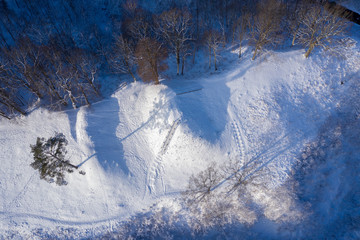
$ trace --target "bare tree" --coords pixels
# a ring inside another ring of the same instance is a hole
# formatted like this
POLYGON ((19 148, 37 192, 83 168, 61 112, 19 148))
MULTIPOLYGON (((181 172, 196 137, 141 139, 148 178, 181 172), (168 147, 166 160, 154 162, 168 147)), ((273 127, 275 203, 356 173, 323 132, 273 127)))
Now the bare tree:
POLYGON ((180 65, 181 53, 185 53, 186 44, 191 40, 191 34, 192 28, 191 17, 190 13, 184 10, 173 9, 168 11, 163 12, 157 19, 156 24, 156 29, 160 34, 167 42, 175 54, 177 66, 177 75, 179 75, 180 69, 180 65))
POLYGON ((125 14, 126 15, 128 16, 126 17, 133 18, 135 15, 136 11, 138 8, 138 1, 136 0, 126 0, 126 2, 122 4, 123 10, 125 14))
POLYGON ((193 46, 197 43, 192 42, 192 43, 185 44, 181 50, 180 55, 182 56, 181 59, 182 59, 181 74, 182 75, 184 74, 184 70, 186 57, 192 55, 192 52, 195 47, 193 46))
POLYGON ((209 196, 212 192, 214 187, 219 184, 219 183, 222 178, 222 177, 215 163, 213 163, 203 171, 200 172, 196 175, 192 175, 189 180, 189 184, 187 189, 184 193, 184 195, 187 199, 188 204, 192 204, 201 202, 202 201, 209 196))
POLYGON ((18 96, 10 89, 3 87, 0 86, 0 106, 3 106, 3 108, 0 107, 0 115, 6 118, 10 119, 13 112, 14 113, 19 113, 22 115, 26 115, 26 113, 21 107, 16 100, 20 96, 18 96))
POLYGON ((40 53, 37 48, 29 38, 25 37, 20 39, 17 43, 17 46, 15 46, 10 49, 4 49, 4 52, 9 62, 9 67, 5 70, 7 70, 9 78, 10 76, 19 87, 23 87, 33 94, 37 96, 40 100, 44 97, 42 92, 43 88, 42 83, 36 76, 37 72, 36 69, 40 63, 40 53))
POLYGON ((1 62, 0 67, 0 116, 10 119, 12 114, 15 112, 25 115, 26 113, 22 108, 23 104, 24 105, 19 92, 20 90, 12 80, 7 73, 6 68, 6 64, 1 62))
POLYGON ((77 82, 78 76, 76 76, 77 72, 72 68, 60 62, 57 66, 56 69, 56 78, 57 76, 59 86, 61 87, 65 94, 64 94, 66 98, 70 99, 73 108, 76 109, 77 107, 77 100, 79 97, 77 91, 77 82))
POLYGON ((252 198, 251 193, 252 187, 267 189, 263 182, 264 178, 268 174, 261 162, 251 161, 247 163, 238 160, 232 161, 231 160, 217 167, 214 162, 207 168, 197 174, 190 177, 187 189, 183 194, 183 199, 187 205, 193 216, 203 224, 208 225, 228 223, 234 220, 244 222, 253 222, 256 218, 255 211, 247 204, 252 198))
POLYGON ((304 45, 307 49, 305 55, 307 59, 315 47, 320 47, 326 50, 330 49, 337 44, 341 44, 346 31, 349 25, 349 21, 343 16, 344 12, 339 8, 328 8, 326 4, 324 8, 324 6, 320 4, 313 4, 310 9, 301 21, 299 28, 296 34, 300 44, 304 45))
POLYGON ((281 32, 281 21, 283 14, 282 7, 282 3, 278 0, 266 0, 258 3, 257 8, 257 12, 250 23, 250 34, 251 42, 254 46, 254 53, 252 59, 254 60, 258 53, 265 47, 269 45, 274 45, 278 44, 280 40, 279 36, 279 32, 281 32))
POLYGON ((144 38, 138 42, 136 49, 136 57, 138 64, 138 73, 144 81, 152 81, 156 84, 160 84, 159 77, 159 73, 167 69, 167 65, 163 62, 167 57, 167 52, 161 43, 154 39, 150 38, 144 38))
POLYGON ((301 23, 309 10, 310 10, 311 4, 309 4, 309 0, 300 0, 302 1, 297 0, 295 5, 293 9, 289 9, 287 19, 287 26, 289 30, 289 32, 292 38, 292 41, 291 46, 294 46, 298 35, 298 31, 301 25, 301 23))
POLYGON ((240 16, 240 17, 237 18, 233 25, 233 41, 236 41, 239 45, 239 59, 242 55, 242 45, 245 38, 246 37, 249 24, 250 17, 251 17, 250 13, 244 10, 243 10, 240 16))
POLYGON ((77 73, 78 78, 82 80, 82 81, 90 86, 92 90, 98 97, 101 95, 98 88, 96 80, 96 78, 99 68, 99 64, 98 64, 96 56, 94 54, 90 53, 83 49, 77 48, 75 48, 65 54, 65 58, 68 64, 70 64, 77 73))
POLYGON ((214 66, 215 72, 217 69, 217 55, 219 47, 225 42, 221 33, 213 29, 211 29, 205 33, 205 43, 208 48, 209 54, 209 68, 211 68, 211 56, 213 56, 214 60, 214 66))
POLYGON ((152 23, 146 14, 142 9, 140 9, 136 11, 134 18, 128 19, 126 20, 124 25, 127 27, 127 30, 132 38, 138 41, 151 37, 151 33, 152 29, 151 26, 152 23))
POLYGON ((115 40, 111 57, 110 62, 112 68, 117 72, 130 74, 134 81, 135 82, 136 82, 136 78, 132 70, 133 67, 136 63, 134 45, 131 41, 126 39, 121 35, 117 36, 115 36, 115 40))
POLYGON ((269 174, 266 168, 261 166, 261 162, 255 161, 246 162, 242 162, 238 160, 230 160, 224 164, 222 168, 226 177, 227 175, 226 181, 227 179, 227 194, 230 194, 236 191, 240 194, 244 191, 247 186, 252 185, 257 185, 256 181, 259 177, 263 177, 269 175, 269 174))

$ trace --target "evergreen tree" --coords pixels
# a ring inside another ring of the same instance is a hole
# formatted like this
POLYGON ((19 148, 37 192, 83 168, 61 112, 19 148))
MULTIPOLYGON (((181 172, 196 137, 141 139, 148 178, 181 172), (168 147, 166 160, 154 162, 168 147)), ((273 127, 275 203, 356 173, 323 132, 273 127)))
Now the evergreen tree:
MULTIPOLYGON (((66 185, 67 183, 64 178, 66 172, 71 173, 75 170, 79 168, 68 161, 70 160, 66 160, 65 156, 67 152, 66 149, 68 142, 65 137, 63 133, 56 133, 54 137, 50 137, 49 139, 41 138, 38 137, 35 145, 30 145, 32 154, 33 152, 34 162, 29 165, 40 172, 40 179, 43 179, 50 183, 55 181, 57 185, 66 185)), ((85 172, 80 171, 81 175, 85 172)))

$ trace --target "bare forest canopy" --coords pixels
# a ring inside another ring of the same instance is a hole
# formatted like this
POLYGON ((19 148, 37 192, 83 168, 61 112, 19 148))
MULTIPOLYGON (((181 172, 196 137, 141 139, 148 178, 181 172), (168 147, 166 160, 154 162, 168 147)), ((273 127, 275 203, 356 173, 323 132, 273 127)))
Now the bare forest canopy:
POLYGON ((184 65, 189 55, 194 62, 197 50, 201 48, 209 52, 209 68, 217 69, 217 57, 221 49, 228 43, 238 46, 239 57, 241 57, 243 43, 253 46, 253 60, 266 48, 273 48, 290 40, 292 45, 298 44, 306 48, 306 58, 314 48, 321 47, 329 50, 333 44, 340 44, 348 24, 346 17, 347 13, 336 7, 325 10, 323 1, 309 0, 242 0, 189 0, 185 1, 165 0, 148 1, 142 0, 98 0, 94 1, 80 0, 0 0, 0 116, 9 119, 20 114, 25 116, 35 107, 43 107, 53 110, 59 110, 70 107, 75 108, 98 101, 102 98, 102 77, 111 74, 119 76, 129 75, 133 81, 140 80, 159 84, 161 73, 167 69, 166 61, 170 56, 177 65, 176 74, 184 74, 184 65))
POLYGON ((353 22, 359 25, 360 25, 360 14, 349 9, 341 5, 341 3, 339 4, 333 1, 330 1, 329 4, 330 9, 334 8, 338 8, 342 10, 343 11, 345 15, 348 20, 353 22))

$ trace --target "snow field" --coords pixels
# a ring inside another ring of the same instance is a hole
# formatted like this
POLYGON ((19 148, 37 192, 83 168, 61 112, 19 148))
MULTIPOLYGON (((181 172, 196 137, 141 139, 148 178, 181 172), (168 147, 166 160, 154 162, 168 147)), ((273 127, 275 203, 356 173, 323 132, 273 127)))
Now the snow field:
POLYGON ((238 159, 244 163, 255 162, 257 167, 254 172, 266 169, 269 174, 261 178, 268 188, 253 188, 250 195, 253 203, 260 207, 256 210, 238 210, 241 222, 254 223, 259 217, 259 210, 269 220, 275 222, 299 221, 306 217, 305 207, 301 205, 286 184, 304 146, 317 137, 319 130, 329 116, 334 112, 342 94, 338 79, 349 79, 360 70, 358 49, 354 48, 349 59, 334 62, 331 56, 319 55, 305 59, 302 50, 283 52, 269 52, 257 60, 251 61, 246 50, 243 58, 238 60, 236 52, 225 52, 218 73, 201 73, 191 70, 186 78, 164 81, 163 85, 156 86, 139 83, 132 83, 114 93, 111 97, 91 106, 64 112, 52 113, 39 108, 28 116, 11 121, 0 120, 0 162, 2 166, 0 170, 0 233, 7 237, 12 233, 32 237, 36 228, 44 231, 58 227, 71 227, 77 229, 80 235, 94 236, 112 229, 120 222, 137 213, 147 209, 161 200, 167 206, 178 207, 173 201, 187 186, 189 176, 203 170, 213 161, 220 165, 231 159, 238 159), (32 160, 29 145, 35 143, 37 137, 50 137, 55 132, 63 132, 69 141, 68 154, 72 162, 86 172, 85 176, 74 173, 67 176, 68 185, 61 187, 40 180, 38 174, 29 165, 32 160), (181 95, 175 94, 196 89, 202 90, 181 95))

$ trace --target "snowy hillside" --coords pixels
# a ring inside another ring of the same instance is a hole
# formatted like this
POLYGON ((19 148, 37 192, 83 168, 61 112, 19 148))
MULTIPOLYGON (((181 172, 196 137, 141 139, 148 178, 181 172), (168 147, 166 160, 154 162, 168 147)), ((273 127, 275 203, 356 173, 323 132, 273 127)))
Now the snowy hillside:
MULTIPOLYGON (((190 176, 206 168, 212 161, 221 164, 233 159, 239 159, 243 162, 256 162, 258 167, 253 171, 267 170, 261 181, 265 181, 267 190, 254 190, 249 199, 259 207, 241 218, 260 237, 307 237, 314 221, 322 220, 317 229, 320 236, 329 230, 324 227, 345 224, 343 230, 350 231, 348 223, 341 223, 337 212, 348 207, 348 211, 357 211, 349 202, 358 201, 351 188, 356 185, 359 151, 358 137, 353 131, 358 131, 359 106, 357 102, 360 65, 359 44, 348 51, 347 59, 341 59, 319 53, 307 59, 303 58, 304 49, 275 52, 268 52, 253 62, 249 48, 241 60, 230 48, 222 56, 218 72, 208 72, 205 63, 194 65, 184 77, 169 77, 159 85, 133 83, 117 91, 109 98, 88 107, 62 112, 51 112, 41 109, 34 110, 28 117, 20 117, 10 121, 2 119, 0 125, 1 172, 0 177, 0 234, 5 237, 41 238, 55 236, 72 238, 101 236, 112 231, 119 231, 118 226, 137 213, 150 211, 152 205, 162 201, 162 206, 175 210, 179 207, 175 200, 186 187, 190 176), (73 163, 85 171, 87 175, 69 174, 66 178, 68 185, 59 187, 39 179, 39 174, 30 167, 32 160, 30 145, 35 143, 37 137, 50 137, 56 132, 64 133, 69 142, 68 155, 73 163), (304 172, 301 159, 308 160, 310 155, 315 154, 327 154, 320 166, 308 163, 312 170, 304 172), (290 190, 293 181, 304 184, 301 191, 290 190), (338 140, 331 144, 333 134, 338 140), (324 147, 323 152, 316 143, 324 147), (262 226, 260 222, 269 221, 262 226), (314 205, 313 198, 318 199, 314 205)), ((360 233, 355 219, 353 233, 349 238, 360 237, 360 233)))

